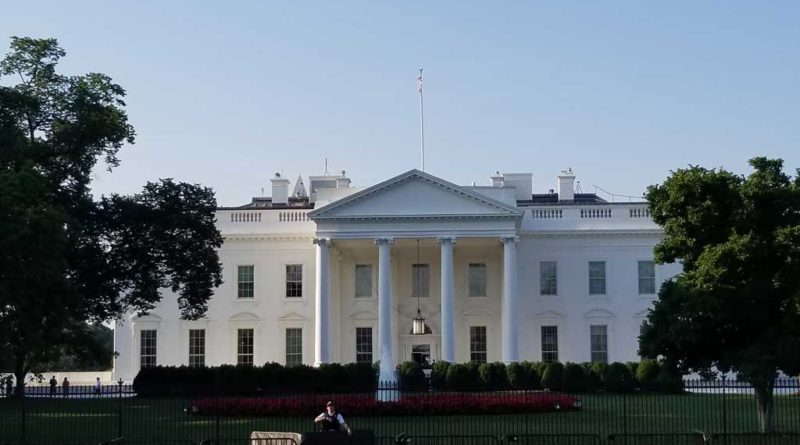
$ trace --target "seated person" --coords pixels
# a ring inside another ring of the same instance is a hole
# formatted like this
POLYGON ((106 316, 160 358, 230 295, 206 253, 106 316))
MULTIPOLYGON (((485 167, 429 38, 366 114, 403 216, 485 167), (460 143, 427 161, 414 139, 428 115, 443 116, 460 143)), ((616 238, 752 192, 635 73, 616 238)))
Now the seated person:
POLYGON ((346 423, 342 415, 336 412, 335 405, 331 400, 326 405, 326 410, 315 418, 315 424, 319 427, 321 431, 345 431, 348 435, 352 435, 350 427, 346 423))

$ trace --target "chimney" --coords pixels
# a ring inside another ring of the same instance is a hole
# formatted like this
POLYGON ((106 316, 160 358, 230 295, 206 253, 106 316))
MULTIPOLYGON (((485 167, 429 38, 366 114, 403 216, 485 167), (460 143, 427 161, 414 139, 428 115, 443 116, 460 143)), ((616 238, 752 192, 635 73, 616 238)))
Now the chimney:
POLYGON ((574 202, 574 186, 575 176, 571 168, 567 168, 566 170, 561 171, 561 173, 558 177, 558 197, 559 201, 565 201, 574 202))
POLYGON ((272 187, 272 204, 279 204, 288 205, 288 199, 289 187, 290 181, 281 177, 280 173, 276 172, 275 177, 271 179, 272 187))
POLYGON ((501 188, 503 185, 504 179, 502 174, 498 171, 497 170, 493 176, 491 176, 492 186, 493 187, 501 188))
POLYGON ((336 188, 349 188, 350 183, 351 181, 350 179, 346 177, 346 171, 342 170, 340 176, 336 178, 336 188))

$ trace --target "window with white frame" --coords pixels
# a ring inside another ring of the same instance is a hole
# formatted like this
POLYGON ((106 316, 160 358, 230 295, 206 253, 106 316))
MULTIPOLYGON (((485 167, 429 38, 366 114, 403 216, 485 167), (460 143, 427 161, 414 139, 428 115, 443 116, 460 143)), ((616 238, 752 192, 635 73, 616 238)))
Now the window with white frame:
POLYGON ((286 366, 297 366, 303 364, 302 337, 302 328, 287 328, 285 332, 286 334, 286 355, 285 360, 286 366))
POLYGON ((251 328, 237 329, 237 365, 254 365, 254 329, 251 328))
POLYGON ((591 362, 606 363, 608 362, 608 348, 607 325, 590 325, 590 348, 591 362))
POLYGON ((430 283, 430 269, 428 264, 412 264, 412 285, 413 293, 412 297, 429 297, 430 293, 429 291, 430 283))
POLYGON ((372 327, 356 327, 356 363, 373 363, 372 338, 372 327))
POLYGON ((469 290, 468 295, 471 297, 483 297, 487 296, 487 269, 485 263, 470 263, 468 266, 468 272, 469 290))
POLYGON ((286 292, 285 296, 288 298, 299 298, 303 296, 303 268, 301 264, 291 264, 286 266, 286 292))
POLYGON ((372 297, 372 266, 368 264, 357 264, 355 267, 355 297, 372 297))
POLYGON ((470 361, 476 363, 487 363, 487 335, 485 326, 470 326, 470 361))
POLYGON ((638 288, 639 294, 656 294, 656 289, 655 265, 654 261, 638 261, 638 288))
POLYGON ((237 298, 244 299, 250 299, 254 298, 254 265, 239 265, 237 273, 237 298))
POLYGON ((546 363, 557 362, 558 360, 558 326, 541 326, 541 339, 542 361, 546 363))
POLYGON ((589 279, 589 295, 601 295, 606 294, 606 261, 591 261, 588 263, 589 279))
POLYGON ((189 329, 189 367, 198 367, 205 366, 205 329, 189 329))
POLYGON ((156 359, 157 357, 157 330, 140 330, 140 368, 154 367, 157 363, 156 359))
POLYGON ((542 261, 540 264, 540 295, 557 295, 557 261, 542 261))

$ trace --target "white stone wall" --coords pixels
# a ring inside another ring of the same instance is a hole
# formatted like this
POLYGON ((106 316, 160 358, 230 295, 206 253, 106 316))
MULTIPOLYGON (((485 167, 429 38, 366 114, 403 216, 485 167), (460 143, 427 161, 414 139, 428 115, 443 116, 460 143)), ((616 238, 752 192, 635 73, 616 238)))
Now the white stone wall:
MULTIPOLYGON (((255 328, 255 364, 285 361, 285 328, 303 328, 303 363, 313 364, 314 332, 314 276, 315 252, 310 236, 293 239, 229 239, 220 251, 224 282, 210 302, 207 318, 196 321, 180 320, 174 296, 168 295, 151 315, 127 321, 115 329, 115 348, 121 354, 115 361, 115 378, 132 379, 139 368, 139 330, 158 329, 157 363, 165 365, 188 364, 188 329, 206 329, 206 365, 236 363, 236 328, 255 328), (237 300, 237 266, 241 265, 255 265, 255 299, 237 300), (303 298, 285 298, 285 268, 287 264, 303 264, 303 298)), ((637 338, 640 324, 656 295, 638 295, 637 261, 652 259, 652 249, 659 235, 542 235, 522 232, 518 246, 519 308, 518 313, 520 359, 537 361, 541 359, 540 326, 556 324, 559 328, 559 360, 580 362, 589 360, 589 325, 608 324, 609 361, 637 360, 637 338), (558 296, 544 296, 539 294, 539 261, 558 261, 558 296), (606 261, 607 295, 589 295, 588 261, 606 261)), ((455 317, 455 351, 458 362, 469 360, 469 326, 487 326, 488 361, 501 361, 501 340, 502 251, 498 239, 457 240, 454 251, 455 317), (467 267, 470 262, 485 262, 487 266, 487 297, 467 297, 467 267)), ((378 359, 377 322, 377 248, 368 240, 333 243, 331 259, 331 358, 339 363, 355 360, 355 327, 373 327, 373 358, 378 359), (371 264, 373 268, 373 297, 355 298, 355 264, 371 264)), ((430 343, 433 357, 438 359, 440 352, 440 264, 439 247, 433 239, 424 240, 419 261, 430 264, 430 297, 421 299, 422 311, 433 331, 433 335, 422 337, 409 335, 411 318, 416 311, 417 303, 411 296, 411 264, 417 261, 413 242, 397 243, 392 250, 394 316, 393 320, 395 361, 410 360, 412 344, 430 343)), ((680 271, 676 264, 656 267, 658 283, 680 271)))

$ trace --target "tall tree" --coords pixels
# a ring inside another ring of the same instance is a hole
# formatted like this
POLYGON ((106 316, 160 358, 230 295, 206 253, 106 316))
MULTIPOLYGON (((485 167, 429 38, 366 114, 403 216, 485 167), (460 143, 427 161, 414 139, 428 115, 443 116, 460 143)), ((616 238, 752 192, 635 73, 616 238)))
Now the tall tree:
POLYGON ((676 171, 662 184, 649 187, 647 197, 653 220, 664 228, 664 239, 655 248, 656 260, 660 262, 682 262, 684 272, 662 286, 659 297, 647 319, 640 340, 640 354, 650 357, 661 356, 685 373, 691 370, 706 371, 713 366, 723 372, 732 370, 754 387, 761 431, 773 431, 773 397, 774 383, 779 371, 795 375, 800 369, 800 216, 800 173, 793 178, 784 173, 782 160, 759 157, 749 160, 754 170, 749 176, 739 176, 724 170, 709 170, 696 166, 676 171))
POLYGON ((109 170, 118 165, 117 152, 126 144, 134 143, 134 129, 128 122, 123 99, 126 92, 106 75, 94 73, 77 76, 63 76, 56 71, 59 59, 65 55, 54 39, 11 38, 11 50, 0 63, 0 74, 17 83, 0 89, 0 347, 11 355, 20 395, 23 391, 24 374, 67 350, 78 350, 90 333, 89 323, 117 318, 130 311, 147 312, 161 300, 161 290, 167 288, 178 294, 177 303, 183 317, 193 319, 203 315, 214 288, 221 284, 221 268, 217 251, 223 241, 214 221, 216 202, 212 189, 168 179, 147 183, 141 193, 131 196, 114 195, 95 200, 90 192, 91 172, 101 161, 109 170))

